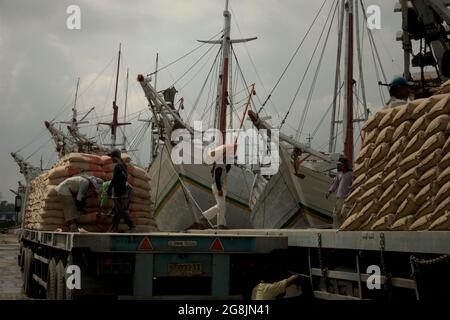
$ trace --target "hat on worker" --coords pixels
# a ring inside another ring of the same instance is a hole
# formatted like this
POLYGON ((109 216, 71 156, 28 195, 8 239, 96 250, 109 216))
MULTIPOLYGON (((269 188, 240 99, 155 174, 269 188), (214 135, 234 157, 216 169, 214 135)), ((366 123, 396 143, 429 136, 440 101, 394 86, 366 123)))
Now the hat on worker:
POLYGON ((389 82, 389 87, 390 89, 398 86, 411 86, 412 84, 412 83, 407 81, 404 77, 394 77, 390 83, 389 82))
POLYGON ((88 176, 87 178, 94 187, 97 193, 99 193, 103 184, 103 180, 100 178, 93 176, 88 176))
POLYGON ((116 158, 121 158, 121 151, 118 149, 114 149, 112 150, 108 153, 107 154, 108 156, 116 158))

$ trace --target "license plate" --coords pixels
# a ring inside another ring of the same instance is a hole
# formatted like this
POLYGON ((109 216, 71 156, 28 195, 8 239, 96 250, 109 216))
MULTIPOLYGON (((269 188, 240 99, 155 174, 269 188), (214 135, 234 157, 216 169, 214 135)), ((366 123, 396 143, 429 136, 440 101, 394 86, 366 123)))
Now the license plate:
POLYGON ((171 263, 169 264, 168 265, 168 274, 169 276, 188 277, 197 276, 202 274, 202 265, 201 263, 197 263, 179 264, 171 263))

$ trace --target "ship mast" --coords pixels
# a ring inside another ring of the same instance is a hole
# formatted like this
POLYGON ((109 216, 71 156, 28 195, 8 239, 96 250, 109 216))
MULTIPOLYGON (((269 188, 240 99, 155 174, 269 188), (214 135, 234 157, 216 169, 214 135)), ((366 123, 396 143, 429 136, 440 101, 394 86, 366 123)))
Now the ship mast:
POLYGON ((353 25, 354 21, 353 12, 353 0, 348 0, 345 5, 346 15, 347 15, 346 32, 346 50, 345 54, 346 58, 345 87, 343 119, 344 155, 348 160, 351 167, 353 160, 353 86, 354 82, 353 75, 353 25))
POLYGON ((113 103, 113 117, 112 122, 108 123, 100 123, 98 124, 110 126, 111 130, 111 147, 113 148, 117 146, 117 128, 120 126, 128 125, 132 123, 119 123, 118 120, 118 108, 117 103, 118 83, 120 70, 121 50, 121 43, 119 46, 118 56, 117 69, 116 75, 115 90, 115 91, 113 103))

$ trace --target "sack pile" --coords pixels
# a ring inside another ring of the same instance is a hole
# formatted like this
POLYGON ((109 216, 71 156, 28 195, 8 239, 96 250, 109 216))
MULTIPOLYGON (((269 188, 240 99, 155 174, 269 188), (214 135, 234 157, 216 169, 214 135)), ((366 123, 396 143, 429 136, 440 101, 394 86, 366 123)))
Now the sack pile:
POLYGON ((426 99, 419 99, 398 107, 382 109, 370 118, 362 128, 366 135, 359 155, 355 162, 354 169, 355 179, 352 188, 352 192, 345 201, 345 205, 351 208, 340 230, 450 230, 450 94, 439 94, 426 99))
MULTIPOLYGON (((96 176, 106 181, 112 179, 114 164, 109 156, 99 156, 91 154, 72 153, 59 160, 49 171, 32 180, 28 188, 24 222, 25 228, 46 231, 54 231, 59 228, 65 231, 69 231, 64 219, 63 210, 55 189, 58 184, 70 177, 82 174, 96 176)), ((150 199, 150 179, 145 170, 131 164, 131 160, 128 155, 123 155, 123 159, 128 165, 128 182, 132 189, 129 209, 131 218, 136 225, 136 232, 152 232, 158 230, 152 215, 152 203, 150 199)), ((107 232, 111 226, 112 216, 108 215, 113 207, 113 201, 110 199, 100 207, 100 195, 89 191, 86 203, 86 213, 81 216, 79 226, 91 232, 107 232)), ((127 232, 128 226, 123 223, 119 226, 119 231, 127 232)))

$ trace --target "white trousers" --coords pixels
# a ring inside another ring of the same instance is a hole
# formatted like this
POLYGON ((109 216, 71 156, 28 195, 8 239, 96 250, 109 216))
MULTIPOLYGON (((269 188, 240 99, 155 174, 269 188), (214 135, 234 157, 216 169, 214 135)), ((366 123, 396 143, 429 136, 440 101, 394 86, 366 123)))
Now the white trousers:
POLYGON ((223 196, 219 196, 218 194, 218 190, 215 184, 212 185, 212 190, 217 204, 209 209, 207 211, 203 212, 203 216, 208 220, 210 220, 217 216, 217 224, 218 226, 222 225, 225 226, 226 224, 225 216, 226 204, 226 188, 222 185, 223 196))

